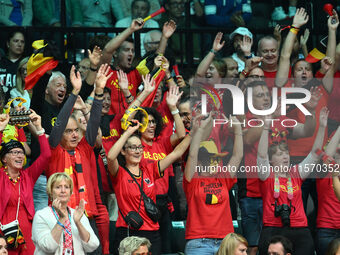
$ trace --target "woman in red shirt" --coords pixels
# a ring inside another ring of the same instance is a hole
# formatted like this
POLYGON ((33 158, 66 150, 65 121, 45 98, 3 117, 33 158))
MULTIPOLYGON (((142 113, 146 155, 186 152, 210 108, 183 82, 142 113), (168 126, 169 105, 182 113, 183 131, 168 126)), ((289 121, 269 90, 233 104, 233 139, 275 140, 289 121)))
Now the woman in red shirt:
POLYGON ((185 248, 185 254, 191 255, 198 254, 209 254, 214 255, 218 250, 223 238, 228 234, 234 231, 229 200, 229 191, 236 182, 235 174, 243 156, 243 143, 241 125, 233 125, 235 138, 232 156, 229 161, 227 166, 222 166, 223 168, 220 172, 217 167, 221 167, 221 158, 226 154, 220 153, 213 138, 206 141, 205 137, 209 136, 212 128, 212 118, 211 115, 206 119, 202 120, 203 116, 199 116, 194 120, 193 137, 185 170, 183 183, 188 205, 188 213, 185 237, 188 240, 185 248))
MULTIPOLYGON (((32 194, 34 185, 36 181, 48 164, 51 154, 47 139, 44 134, 44 130, 41 125, 41 117, 31 110, 33 112, 30 116, 31 121, 39 138, 40 148, 41 153, 37 160, 27 169, 23 170, 25 158, 25 151, 22 143, 15 140, 11 140, 7 143, 3 143, 0 153, 0 158, 4 166, 0 170, 0 193, 2 198, 0 201, 0 224, 2 232, 6 232, 4 228, 6 224, 12 223, 16 219, 22 232, 22 237, 16 235, 12 237, 5 236, 9 247, 8 250, 10 255, 18 254, 33 255, 35 247, 31 239, 32 223, 34 212, 33 196, 32 194)), ((3 114, 0 117, 0 137, 2 138, 3 134, 2 132, 8 123, 9 119, 9 115, 3 114)))
POLYGON ((158 223, 151 220, 146 211, 144 205, 144 200, 141 195, 140 186, 145 194, 155 202, 156 195, 155 190, 155 180, 163 176, 164 170, 181 157, 189 145, 190 141, 189 135, 169 154, 164 158, 151 164, 141 162, 143 155, 143 145, 140 137, 134 134, 138 129, 140 125, 138 121, 132 120, 136 125, 128 128, 110 150, 107 157, 108 161, 108 165, 119 208, 119 213, 116 225, 116 233, 114 247, 115 254, 118 254, 119 242, 129 235, 144 237, 148 238, 152 244, 152 254, 161 254, 161 243, 158 223), (138 212, 143 221, 142 225, 139 229, 135 229, 128 225, 126 221, 128 213, 132 211, 138 212), (119 163, 117 158, 120 153, 122 155, 122 159, 119 163))
POLYGON ((312 150, 304 160, 299 164, 291 167, 290 158, 288 147, 285 142, 274 143, 268 146, 268 136, 270 121, 265 121, 265 125, 259 142, 257 164, 259 168, 259 177, 261 181, 261 190, 263 202, 263 227, 260 238, 259 245, 259 251, 260 255, 267 254, 267 248, 269 240, 273 235, 282 235, 288 238, 292 241, 296 255, 314 254, 314 250, 313 239, 308 228, 306 215, 303 207, 301 187, 302 183, 314 169, 320 158, 316 153, 317 149, 321 149, 326 126, 327 124, 328 111, 325 106, 321 111, 319 120, 320 124, 312 150))

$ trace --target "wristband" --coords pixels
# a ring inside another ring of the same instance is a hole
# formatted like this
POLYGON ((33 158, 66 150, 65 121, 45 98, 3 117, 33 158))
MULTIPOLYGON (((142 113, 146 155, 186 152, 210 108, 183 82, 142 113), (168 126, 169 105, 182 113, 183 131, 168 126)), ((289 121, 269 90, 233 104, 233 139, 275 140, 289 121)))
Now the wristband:
POLYGON ((292 27, 290 30, 290 32, 291 32, 296 35, 298 34, 299 30, 300 29, 296 28, 292 27))
POLYGON ((172 80, 174 79, 171 77, 170 78, 165 80, 166 82, 167 83, 172 80))
POLYGON ((171 111, 172 116, 173 115, 175 115, 179 113, 179 110, 177 109, 173 111, 171 111))
POLYGON ((36 132, 37 135, 40 136, 44 134, 45 134, 45 130, 43 127, 41 130, 37 131, 36 132))
POLYGON ((131 93, 130 95, 126 97, 125 95, 126 100, 127 99, 133 96, 132 95, 131 93))
POLYGON ((216 51, 212 49, 211 48, 210 52, 216 55, 217 53, 217 51, 216 51))
MULTIPOLYGON (((121 126, 123 130, 127 130, 127 128, 133 123, 127 119, 134 111, 138 111, 138 110, 142 112, 144 116, 143 121, 140 125, 139 130, 139 131, 143 133, 146 129, 148 125, 149 120, 148 115, 148 114, 143 108, 138 107, 134 107, 127 109, 121 120, 121 126)), ((135 99, 138 100, 138 99, 139 98, 135 99)))
POLYGON ((104 95, 104 93, 99 94, 95 93, 95 96, 98 97, 103 97, 104 95))
POLYGON ((90 96, 88 96, 87 100, 89 100, 93 101, 94 99, 94 97, 90 96))
POLYGON ((90 70, 94 72, 97 72, 98 70, 98 68, 94 68, 90 67, 90 70))
POLYGON ((89 110, 87 113, 83 114, 85 116, 91 112, 89 110))
POLYGON ((245 56, 246 59, 251 59, 252 57, 251 53, 249 56, 245 56))
POLYGON ((249 75, 249 72, 246 72, 244 69, 241 73, 246 77, 249 75))

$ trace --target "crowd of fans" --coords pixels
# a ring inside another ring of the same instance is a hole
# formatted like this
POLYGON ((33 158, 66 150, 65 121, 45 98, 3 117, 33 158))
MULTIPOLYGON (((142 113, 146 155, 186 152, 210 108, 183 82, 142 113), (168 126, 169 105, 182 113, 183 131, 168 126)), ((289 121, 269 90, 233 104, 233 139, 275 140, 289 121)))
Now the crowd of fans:
MULTIPOLYGON (((335 255, 340 253, 340 126, 340 43, 336 41, 339 22, 336 4, 324 24, 328 32, 324 53, 308 51, 310 13, 296 1, 274 1, 269 19, 277 23, 272 35, 258 36, 251 32, 256 23, 252 11, 253 4, 250 0, 231 1, 207 0, 190 2, 191 27, 210 26, 233 29, 231 34, 217 33, 214 40, 205 42, 211 48, 203 58, 199 58, 202 44, 199 38, 193 38, 193 58, 199 59, 198 66, 177 66, 183 38, 176 33, 176 29, 187 25, 184 0, 168 0, 161 3, 157 0, 110 1, 106 0, 66 0, 66 26, 119 27, 126 29, 114 36, 96 35, 90 39, 87 57, 67 69, 56 61, 57 46, 50 40, 34 41, 35 54, 30 57, 24 54, 25 34, 16 27, 9 31, 4 54, 0 60, 0 135, 1 139, 0 162, 0 254, 150 254, 167 254, 181 252, 187 254, 297 254, 335 255), (135 58, 134 33, 146 27, 155 29, 141 35, 141 59, 135 58), (165 13, 147 21, 142 19, 161 7, 165 7, 165 13), (186 244, 180 242, 181 231, 185 231, 186 244), (229 84, 229 91, 214 85, 229 84), (302 91, 308 92, 307 99, 301 98, 302 91)), ((59 1, 38 1, 13 0, 0 2, 0 23, 6 26, 62 26, 59 1)))

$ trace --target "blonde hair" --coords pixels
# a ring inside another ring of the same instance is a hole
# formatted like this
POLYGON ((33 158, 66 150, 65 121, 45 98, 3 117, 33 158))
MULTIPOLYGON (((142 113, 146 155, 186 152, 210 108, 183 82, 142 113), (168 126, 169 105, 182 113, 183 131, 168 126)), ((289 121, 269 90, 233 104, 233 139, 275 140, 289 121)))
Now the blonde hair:
POLYGON ((243 244, 248 247, 248 243, 246 239, 242 236, 238 234, 234 233, 229 233, 222 241, 219 249, 216 255, 234 255, 237 247, 238 247, 239 244, 243 244))
POLYGON ((66 180, 69 183, 70 187, 70 194, 72 194, 73 190, 73 181, 71 177, 67 174, 63 172, 59 172, 57 173, 53 173, 55 174, 51 175, 47 182, 46 189, 46 191, 48 195, 49 199, 53 200, 52 194, 52 190, 55 183, 58 183, 62 181, 62 180, 66 180))
POLYGON ((16 80, 16 88, 21 94, 22 96, 24 93, 25 82, 22 78, 21 74, 21 70, 24 65, 28 63, 29 57, 25 57, 20 61, 17 69, 16 80))

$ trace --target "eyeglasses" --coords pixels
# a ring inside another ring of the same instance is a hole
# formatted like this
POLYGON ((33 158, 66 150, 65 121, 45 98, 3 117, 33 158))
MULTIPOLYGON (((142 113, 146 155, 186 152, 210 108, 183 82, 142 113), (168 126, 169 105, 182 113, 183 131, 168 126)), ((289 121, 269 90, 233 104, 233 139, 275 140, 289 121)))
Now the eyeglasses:
POLYGON ((149 118, 148 125, 156 125, 157 124, 155 120, 154 119, 150 120, 149 118))
POLYGON ((141 152, 144 150, 144 146, 142 145, 138 146, 127 146, 126 148, 134 152, 137 152, 137 150, 141 152))
POLYGON ((264 79, 265 77, 266 76, 254 75, 248 75, 248 78, 253 78, 260 79, 264 79))
POLYGON ((179 113, 180 117, 182 117, 189 118, 191 115, 192 114, 188 112, 184 112, 180 113, 182 112, 179 113))
POLYGON ((73 134, 73 132, 79 133, 77 132, 79 132, 79 128, 75 128, 77 129, 67 129, 63 132, 67 135, 69 135, 73 134))
POLYGON ((21 155, 25 155, 24 151, 20 150, 15 150, 17 151, 11 151, 7 152, 15 156, 21 155))

